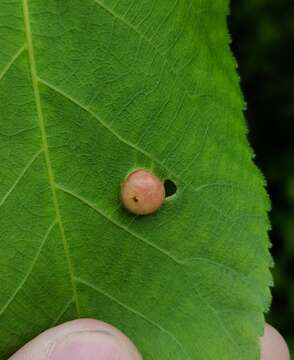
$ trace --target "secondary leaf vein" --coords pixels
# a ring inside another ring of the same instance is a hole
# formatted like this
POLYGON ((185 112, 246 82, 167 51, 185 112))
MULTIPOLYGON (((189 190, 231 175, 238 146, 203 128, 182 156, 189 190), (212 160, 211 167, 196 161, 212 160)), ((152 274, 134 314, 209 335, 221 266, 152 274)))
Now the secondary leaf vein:
MULTIPOLYGON (((94 118, 105 128, 115 136, 118 140, 149 158, 152 161, 160 166, 167 171, 168 174, 176 179, 179 179, 179 176, 175 173, 162 162, 140 147, 132 143, 124 138, 111 127, 95 113, 84 105, 79 101, 63 91, 54 85, 45 80, 38 77, 38 81, 49 88, 62 96, 70 101, 77 106, 82 109, 94 118)), ((180 180, 186 188, 188 188, 195 193, 199 191, 202 187, 196 187, 189 183, 183 179, 180 180)), ((209 206, 223 217, 229 219, 228 216, 220 212, 218 208, 214 207, 211 203, 209 206)))
POLYGON ((95 3, 116 19, 122 23, 130 29, 135 33, 143 40, 149 44, 164 61, 166 61, 167 65, 170 69, 171 71, 178 79, 180 84, 189 98, 194 98, 194 95, 189 92, 185 84, 180 77, 178 77, 178 73, 177 71, 165 55, 161 53, 157 46, 143 33, 134 25, 132 24, 126 19, 118 14, 112 9, 105 5, 105 4, 98 0, 94 0, 95 3))
POLYGON ((57 325, 57 324, 62 317, 64 315, 71 304, 74 303, 75 299, 72 297, 73 298, 69 298, 71 299, 65 303, 67 304, 65 304, 56 318, 51 324, 49 327, 50 328, 51 328, 57 325))
MULTIPOLYGON (((77 199, 98 213, 116 226, 125 231, 137 239, 152 247, 169 258, 175 262, 180 265, 184 265, 184 262, 176 258, 176 257, 165 250, 157 246, 143 237, 135 233, 128 228, 114 220, 106 214, 96 206, 81 196, 66 188, 59 184, 55 184, 56 188, 57 188, 71 196, 77 199)), ((219 317, 217 312, 214 308, 202 295, 199 290, 200 289, 194 288, 200 300, 207 305, 219 322, 221 327, 223 328, 234 345, 239 349, 238 345, 233 338, 222 321, 219 317)))
POLYGON ((181 349, 186 356, 190 359, 191 359, 190 355, 188 354, 187 353, 184 347, 176 337, 176 336, 166 329, 164 328, 160 325, 147 317, 143 314, 131 307, 120 301, 120 300, 94 285, 87 281, 80 278, 76 278, 76 281, 90 288, 106 297, 112 301, 118 304, 125 309, 148 322, 149 323, 160 330, 162 332, 168 335, 181 349))
POLYGON ((15 53, 11 59, 4 68, 0 74, 0 81, 2 80, 12 66, 19 57, 24 51, 26 48, 26 44, 23 44, 21 48, 15 53))
POLYGON ((10 195, 11 195, 18 184, 25 175, 29 169, 33 164, 35 161, 39 156, 43 150, 41 149, 31 158, 27 164, 23 169, 13 184, 4 196, 0 202, 0 208, 4 204, 10 195))
POLYGON ((40 83, 41 83, 54 91, 70 101, 82 109, 94 118, 105 128, 115 136, 118 140, 137 151, 141 153, 147 157, 152 161, 156 163, 162 167, 169 173, 174 176, 177 177, 177 175, 175 174, 168 168, 150 154, 141 148, 130 142, 124 138, 119 134, 110 126, 95 113, 84 105, 79 101, 63 91, 54 85, 49 83, 49 82, 39 77, 38 79, 40 83))
POLYGON ((42 240, 34 258, 29 267, 28 270, 20 283, 15 290, 12 295, 4 305, 0 311, 0 316, 3 315, 6 310, 16 297, 19 292, 23 287, 27 280, 31 274, 36 263, 49 236, 52 230, 56 224, 56 220, 50 226, 46 232, 46 233, 42 240))
POLYGON ((80 201, 82 203, 89 207, 102 216, 114 225, 124 231, 131 235, 133 237, 142 242, 155 249, 169 258, 178 264, 182 264, 180 260, 178 260, 175 256, 171 254, 167 251, 159 247, 131 230, 127 227, 123 225, 111 218, 111 217, 96 206, 83 197, 70 190, 59 184, 55 184, 56 188, 73 197, 80 201))

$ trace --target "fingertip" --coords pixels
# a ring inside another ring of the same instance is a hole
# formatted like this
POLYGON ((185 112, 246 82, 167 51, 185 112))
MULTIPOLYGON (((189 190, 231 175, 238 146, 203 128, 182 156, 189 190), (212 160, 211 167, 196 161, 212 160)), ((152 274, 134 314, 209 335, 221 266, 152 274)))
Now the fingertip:
POLYGON ((284 339, 278 331, 274 328, 268 324, 266 324, 264 334, 261 340, 261 360, 290 360, 290 355, 288 347, 284 339))
POLYGON ((100 330, 95 331, 89 331, 73 333, 61 339, 56 343, 54 345, 48 355, 48 360, 80 360, 84 359, 91 360, 135 360, 139 359, 133 347, 128 343, 108 332, 100 330))
POLYGON ((116 328, 104 322, 91 319, 80 319, 71 321, 46 331, 27 344, 14 355, 9 360, 78 360, 82 359, 93 360, 142 360, 140 353, 129 339, 120 331, 116 328))

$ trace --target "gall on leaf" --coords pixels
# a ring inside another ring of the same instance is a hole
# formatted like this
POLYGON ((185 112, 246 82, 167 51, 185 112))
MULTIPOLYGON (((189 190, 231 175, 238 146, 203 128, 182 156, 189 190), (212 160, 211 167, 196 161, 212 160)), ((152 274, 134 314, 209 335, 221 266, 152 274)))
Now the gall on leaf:
POLYGON ((165 189, 164 185, 157 176, 156 176, 149 171, 142 169, 140 169, 130 173, 122 184, 121 189, 121 200, 124 207, 130 212, 137 215, 146 215, 151 214, 157 211, 162 205, 165 199, 165 189))

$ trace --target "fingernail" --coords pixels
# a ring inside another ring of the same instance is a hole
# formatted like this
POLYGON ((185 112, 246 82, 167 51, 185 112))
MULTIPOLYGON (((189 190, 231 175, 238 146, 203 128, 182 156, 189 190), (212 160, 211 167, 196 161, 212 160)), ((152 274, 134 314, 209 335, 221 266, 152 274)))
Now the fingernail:
POLYGON ((52 347, 49 356, 48 360, 139 360, 140 358, 132 345, 107 332, 107 331, 90 331, 85 332, 78 332, 70 334, 56 342, 52 347))

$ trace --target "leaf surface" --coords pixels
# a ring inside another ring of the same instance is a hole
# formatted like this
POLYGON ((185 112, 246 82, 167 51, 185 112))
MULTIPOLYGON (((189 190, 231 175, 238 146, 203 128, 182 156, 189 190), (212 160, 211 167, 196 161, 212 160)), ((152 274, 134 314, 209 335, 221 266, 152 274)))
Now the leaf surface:
POLYGON ((269 305, 270 266, 267 232, 268 227, 267 212, 269 206, 262 178, 252 161, 252 154, 246 138, 246 127, 242 112, 243 102, 231 53, 226 23, 228 5, 226 0, 159 1, 145 0, 64 0, 4 0, 0 5, 0 326, 0 358, 5 359, 27 340, 50 326, 79 317, 96 317, 119 327, 134 341, 146 359, 233 359, 259 359, 258 337, 262 334, 264 323, 263 313, 269 305), (137 168, 150 169, 163 180, 169 179, 177 185, 177 193, 166 200, 161 210, 151 216, 135 217, 122 210, 119 199, 120 184, 128 173, 137 168))

